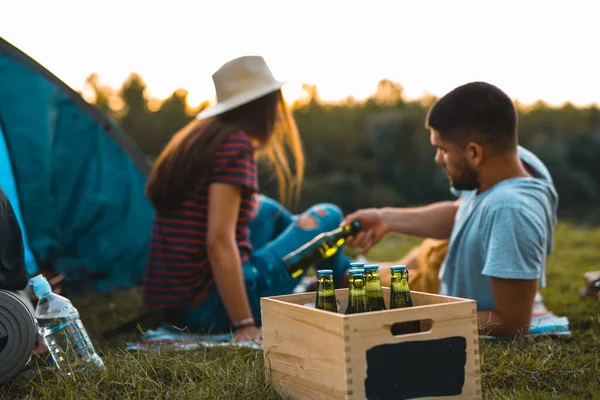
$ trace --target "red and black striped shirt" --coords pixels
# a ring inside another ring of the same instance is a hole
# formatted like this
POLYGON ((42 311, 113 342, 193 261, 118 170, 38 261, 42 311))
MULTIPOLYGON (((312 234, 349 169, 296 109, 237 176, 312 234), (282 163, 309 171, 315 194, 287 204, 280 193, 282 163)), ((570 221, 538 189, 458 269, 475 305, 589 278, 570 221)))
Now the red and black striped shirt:
MULTIPOLYGON (((144 287, 144 306, 149 307, 180 307, 190 305, 193 300, 206 294, 213 284, 213 278, 207 254, 206 243, 208 211, 208 186, 200 193, 188 196, 177 209, 164 213, 155 213, 144 287)), ((250 137, 244 131, 238 131, 231 134, 217 150, 211 178, 212 183, 226 183, 243 187, 242 198, 236 230, 236 238, 242 262, 246 261, 251 254, 252 248, 249 236, 249 225, 256 213, 255 194, 258 189, 256 160, 255 160, 250 137)))

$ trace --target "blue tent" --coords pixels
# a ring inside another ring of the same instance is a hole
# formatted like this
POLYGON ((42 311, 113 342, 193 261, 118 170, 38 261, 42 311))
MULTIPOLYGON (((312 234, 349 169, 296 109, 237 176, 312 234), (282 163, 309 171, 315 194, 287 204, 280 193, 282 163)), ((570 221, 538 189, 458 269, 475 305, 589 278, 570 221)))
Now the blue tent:
POLYGON ((64 274, 66 286, 85 290, 110 291, 133 286, 141 282, 146 262, 153 215, 153 209, 144 194, 144 187, 149 167, 148 159, 116 124, 42 66, 0 37, 0 186, 6 193, 13 206, 22 230, 25 247, 25 258, 28 272, 33 275, 41 268, 49 266, 64 274))

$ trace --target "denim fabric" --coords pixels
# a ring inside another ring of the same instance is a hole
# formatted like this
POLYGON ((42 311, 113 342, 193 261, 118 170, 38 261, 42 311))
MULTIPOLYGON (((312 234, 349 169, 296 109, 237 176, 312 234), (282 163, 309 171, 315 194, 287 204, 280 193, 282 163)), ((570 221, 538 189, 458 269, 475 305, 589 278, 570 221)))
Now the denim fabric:
MULTIPOLYGON (((282 259, 285 255, 309 241, 319 234, 337 228, 343 219, 342 211, 337 206, 327 203, 317 204, 304 212, 313 216, 318 223, 314 229, 302 229, 294 222, 299 218, 274 200, 265 196, 261 196, 259 209, 255 218, 250 225, 250 234, 253 247, 253 253, 249 260, 242 265, 249 300, 255 320, 260 324, 260 297, 290 294, 304 276, 292 279, 286 269, 282 259), (324 215, 319 215, 318 210, 324 210, 324 215)), ((187 307, 168 310, 169 322, 180 327, 186 327, 190 330, 217 333, 231 331, 229 318, 214 286, 210 295, 199 307, 187 307)), ((316 267, 320 269, 333 269, 335 281, 342 278, 344 272, 350 268, 350 261, 341 248, 334 256, 319 263, 316 267)))

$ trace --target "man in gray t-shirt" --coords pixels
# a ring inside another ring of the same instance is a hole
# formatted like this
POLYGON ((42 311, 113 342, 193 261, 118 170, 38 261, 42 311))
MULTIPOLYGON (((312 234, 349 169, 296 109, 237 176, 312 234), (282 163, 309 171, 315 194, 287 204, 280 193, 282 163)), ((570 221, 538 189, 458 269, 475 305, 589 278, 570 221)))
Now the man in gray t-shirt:
MULTIPOLYGON (((516 110, 510 98, 497 87, 481 82, 474 82, 459 87, 445 95, 432 107, 427 118, 431 143, 436 149, 435 162, 443 168, 458 199, 415 208, 389 208, 360 210, 346 217, 344 223, 359 219, 363 228, 360 233, 348 241, 349 246, 362 248, 365 253, 386 234, 392 232, 436 239, 449 239, 447 254, 439 272, 440 294, 476 299, 480 326, 486 335, 511 336, 527 333, 537 289, 545 286, 545 260, 552 250, 558 199, 550 174, 541 161, 529 151, 518 145, 516 110)), ((382 280, 387 276, 387 271, 382 271, 382 280)))

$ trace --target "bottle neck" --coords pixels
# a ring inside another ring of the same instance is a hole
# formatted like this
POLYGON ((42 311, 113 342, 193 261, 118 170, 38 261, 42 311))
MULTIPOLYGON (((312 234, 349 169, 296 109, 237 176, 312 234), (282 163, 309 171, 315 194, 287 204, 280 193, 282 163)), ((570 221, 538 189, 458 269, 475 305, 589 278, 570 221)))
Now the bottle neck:
POLYGON ((361 296, 366 295, 366 286, 364 277, 360 276, 361 277, 351 277, 349 281, 349 295, 350 297, 357 296, 361 296))
POLYGON ((40 301, 49 297, 52 295, 52 292, 48 292, 44 293, 38 296, 38 298, 40 301))
POLYGON ((320 292, 330 294, 334 293, 335 287, 334 289, 334 285, 333 278, 328 276, 326 277, 319 277, 317 283, 317 292, 320 292))
POLYGON ((412 307, 412 301, 406 273, 396 273, 392 275, 391 279, 390 296, 390 307, 393 308, 412 307))
POLYGON ((328 232, 327 235, 329 238, 337 240, 345 240, 349 236, 353 234, 357 231, 355 227, 352 225, 345 225, 328 232))
POLYGON ((407 279, 405 275, 400 273, 398 274, 393 274, 391 278, 391 289, 398 292, 409 292, 410 290, 409 288, 407 279))
POLYGON ((373 271, 365 274, 365 277, 367 289, 368 292, 375 291, 380 291, 381 289, 381 283, 379 274, 377 271, 373 271))
POLYGON ((335 296, 335 291, 334 284, 332 276, 321 276, 318 278, 317 291, 316 308, 333 312, 337 312, 337 304, 335 296))

